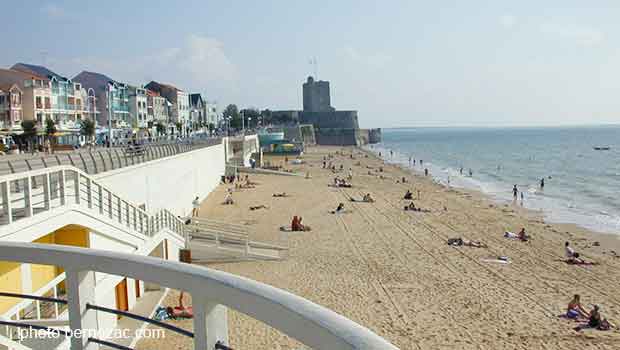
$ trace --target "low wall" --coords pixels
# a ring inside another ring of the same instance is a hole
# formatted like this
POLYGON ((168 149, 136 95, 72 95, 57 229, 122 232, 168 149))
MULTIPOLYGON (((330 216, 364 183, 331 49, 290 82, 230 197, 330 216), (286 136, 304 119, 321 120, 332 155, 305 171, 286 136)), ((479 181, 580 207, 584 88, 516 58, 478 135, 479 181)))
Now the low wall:
POLYGON ((213 146, 204 148, 144 163, 99 174, 94 176, 98 180, 121 196, 137 204, 146 204, 146 211, 153 212, 164 207, 176 215, 186 216, 191 212, 193 199, 197 196, 202 200, 219 184, 221 177, 225 171, 225 152, 223 143, 213 146))

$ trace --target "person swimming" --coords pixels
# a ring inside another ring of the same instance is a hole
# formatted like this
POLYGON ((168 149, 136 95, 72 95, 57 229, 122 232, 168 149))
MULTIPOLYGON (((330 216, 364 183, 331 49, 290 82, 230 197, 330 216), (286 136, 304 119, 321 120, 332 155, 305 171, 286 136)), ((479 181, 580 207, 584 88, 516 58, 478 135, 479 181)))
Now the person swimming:
POLYGON ((518 192, 519 192, 516 183, 513 187, 513 197, 515 201, 517 198, 518 192))

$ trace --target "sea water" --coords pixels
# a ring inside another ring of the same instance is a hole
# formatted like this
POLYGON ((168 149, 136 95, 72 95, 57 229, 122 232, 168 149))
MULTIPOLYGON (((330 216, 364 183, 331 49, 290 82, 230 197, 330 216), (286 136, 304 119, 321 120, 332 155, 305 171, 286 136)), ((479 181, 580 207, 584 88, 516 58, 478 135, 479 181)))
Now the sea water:
POLYGON ((620 234, 620 126, 584 126, 580 127, 528 128, 433 128, 383 129, 383 143, 371 146, 374 152, 380 152, 386 161, 398 163, 420 173, 425 167, 437 181, 450 186, 474 189, 485 193, 502 202, 513 200, 513 185, 517 185, 519 191, 517 205, 542 212, 549 221, 575 224, 598 231, 620 234), (610 150, 594 150, 595 146, 610 146, 610 150), (544 189, 539 186, 542 177, 545 181, 544 189), (415 159, 415 166, 408 160, 415 159))

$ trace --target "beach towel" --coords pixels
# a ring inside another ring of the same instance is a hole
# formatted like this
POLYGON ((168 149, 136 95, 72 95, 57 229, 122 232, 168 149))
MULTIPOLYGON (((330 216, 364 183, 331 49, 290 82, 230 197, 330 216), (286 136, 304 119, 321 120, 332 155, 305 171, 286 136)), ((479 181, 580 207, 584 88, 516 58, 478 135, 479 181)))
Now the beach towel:
POLYGON ((507 257, 497 257, 499 258, 494 258, 482 259, 483 262, 495 263, 504 264, 509 264, 511 263, 507 257))

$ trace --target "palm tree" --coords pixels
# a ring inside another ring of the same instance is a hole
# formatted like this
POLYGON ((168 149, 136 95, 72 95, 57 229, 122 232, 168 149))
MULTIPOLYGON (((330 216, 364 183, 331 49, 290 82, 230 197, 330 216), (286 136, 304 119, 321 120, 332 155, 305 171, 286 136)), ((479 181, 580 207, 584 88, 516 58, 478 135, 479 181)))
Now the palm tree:
POLYGON ((52 145, 56 142, 54 142, 56 136, 55 135, 57 131, 56 125, 53 119, 49 118, 47 118, 45 122, 45 130, 46 136, 50 146, 48 150, 45 151, 51 153, 53 149, 52 145))
POLYGON ((89 143, 92 142, 93 137, 95 133, 95 124, 93 120, 89 119, 83 119, 81 122, 80 127, 80 131, 81 135, 83 135, 89 143))

